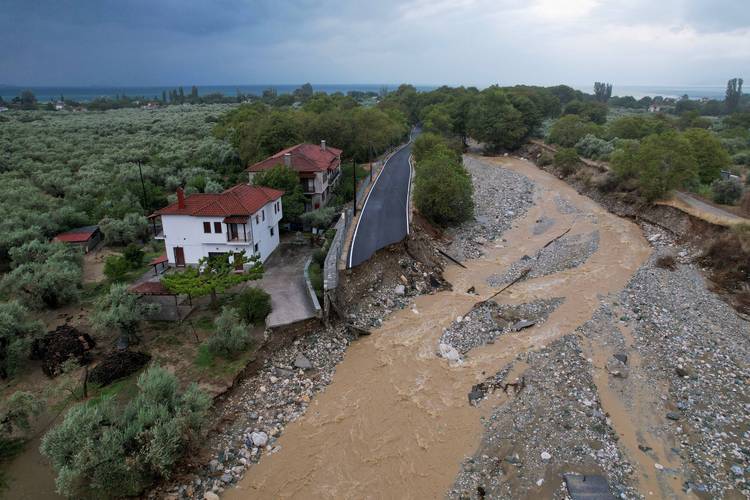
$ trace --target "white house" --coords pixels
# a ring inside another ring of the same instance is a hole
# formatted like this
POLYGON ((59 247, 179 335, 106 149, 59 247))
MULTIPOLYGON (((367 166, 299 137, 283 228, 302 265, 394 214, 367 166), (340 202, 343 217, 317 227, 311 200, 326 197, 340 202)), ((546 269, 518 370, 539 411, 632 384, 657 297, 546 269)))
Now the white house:
POLYGON ((321 140, 320 145, 308 144, 299 144, 278 152, 270 157, 247 168, 251 184, 254 174, 268 170, 276 166, 283 165, 296 171, 306 199, 305 206, 305 211, 311 211, 325 206, 330 199, 333 189, 340 180, 342 150, 326 145, 326 140, 321 140))
POLYGON ((279 222, 282 217, 281 191, 269 188, 239 184, 219 194, 199 193, 185 196, 181 188, 177 190, 177 202, 155 212, 150 217, 157 233, 156 238, 164 240, 166 253, 169 265, 180 267, 197 264, 201 258, 224 253, 238 253, 244 250, 246 256, 258 255, 262 262, 266 260, 279 244, 279 222), (159 219, 162 227, 157 230, 159 219))

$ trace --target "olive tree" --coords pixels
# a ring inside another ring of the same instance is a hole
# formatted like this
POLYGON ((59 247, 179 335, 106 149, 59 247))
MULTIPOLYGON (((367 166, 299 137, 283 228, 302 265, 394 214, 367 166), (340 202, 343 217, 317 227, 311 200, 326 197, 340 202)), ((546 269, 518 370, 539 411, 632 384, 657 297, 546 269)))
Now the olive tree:
POLYGON ((28 358, 30 347, 34 339, 42 335, 44 331, 42 323, 29 317, 27 310, 17 301, 0 303, 0 378, 4 379, 15 375, 24 362, 28 358))
POLYGON ((138 394, 123 407, 111 397, 105 396, 93 402, 78 403, 67 412, 62 423, 48 432, 43 438, 40 450, 51 462, 57 474, 56 492, 71 498, 105 498, 138 495, 156 480, 169 478, 177 461, 201 428, 210 405, 210 398, 193 383, 183 392, 179 391, 176 377, 163 368, 153 366, 139 376, 137 382, 138 394))
POLYGON ((116 331, 120 333, 120 343, 126 345, 139 339, 139 333, 140 324, 149 313, 158 311, 159 305, 142 302, 140 296, 129 291, 127 285, 122 283, 116 283, 111 285, 109 293, 101 298, 96 302, 94 312, 91 318, 91 322, 94 329, 102 333, 116 331))

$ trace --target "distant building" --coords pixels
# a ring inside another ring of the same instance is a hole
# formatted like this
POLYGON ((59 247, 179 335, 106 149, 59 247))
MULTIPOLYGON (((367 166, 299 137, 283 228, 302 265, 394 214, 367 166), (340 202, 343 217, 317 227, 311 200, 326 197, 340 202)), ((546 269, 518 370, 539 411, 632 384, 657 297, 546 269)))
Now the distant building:
POLYGON ((278 152, 270 157, 247 168, 251 184, 255 174, 268 170, 276 166, 283 165, 297 172, 306 199, 305 206, 305 211, 312 211, 325 206, 330 199, 332 190, 340 181, 342 150, 326 145, 326 141, 322 140, 319 146, 305 143, 296 145, 278 152))
POLYGON ((62 101, 57 101, 54 105, 54 109, 57 111, 64 110, 65 108, 65 103, 62 101))
POLYGON ((652 113, 656 113, 661 112, 662 108, 662 106, 658 104, 651 104, 648 109, 649 112, 652 113))
POLYGON ((0 106, 0 112, 4 112, 9 110, 10 109, 4 106, 0 106))
POLYGON ((159 108, 159 104, 154 102, 150 102, 146 104, 142 106, 141 105, 141 109, 148 110, 152 110, 157 109, 159 108))
POLYGON ((98 226, 94 225, 92 226, 86 226, 56 235, 53 239, 53 241, 62 242, 71 245, 79 247, 86 253, 95 247, 101 240, 101 233, 98 226))
POLYGON ((185 196, 181 188, 177 189, 177 202, 157 211, 149 217, 156 231, 156 239, 163 239, 169 265, 180 267, 197 264, 200 259, 217 254, 245 252, 247 258, 255 254, 264 262, 279 244, 279 222, 282 217, 281 191, 273 189, 240 184, 219 194, 199 193, 185 196), (162 225, 158 229, 159 219, 162 225))

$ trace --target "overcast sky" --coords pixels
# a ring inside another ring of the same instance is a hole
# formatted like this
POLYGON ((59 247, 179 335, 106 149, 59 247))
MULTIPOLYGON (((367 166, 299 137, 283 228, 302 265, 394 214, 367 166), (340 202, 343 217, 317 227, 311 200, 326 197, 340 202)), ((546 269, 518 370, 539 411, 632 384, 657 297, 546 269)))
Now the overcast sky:
POLYGON ((507 84, 582 84, 602 79, 616 84, 685 85, 722 84, 733 76, 750 76, 750 0, 347 0, 0 0, 0 83, 24 85, 136 85, 294 83, 396 83, 468 85, 507 84))

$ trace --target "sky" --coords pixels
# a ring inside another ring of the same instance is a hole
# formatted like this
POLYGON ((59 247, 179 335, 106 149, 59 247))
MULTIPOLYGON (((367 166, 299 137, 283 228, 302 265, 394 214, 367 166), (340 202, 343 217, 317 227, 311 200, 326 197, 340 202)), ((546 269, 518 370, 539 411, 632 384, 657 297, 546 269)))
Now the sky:
POLYGON ((0 0, 0 84, 39 86, 120 85, 339 83, 407 83, 429 85, 580 84, 604 80, 621 85, 720 85, 735 76, 750 78, 750 0, 347 0, 0 0))

